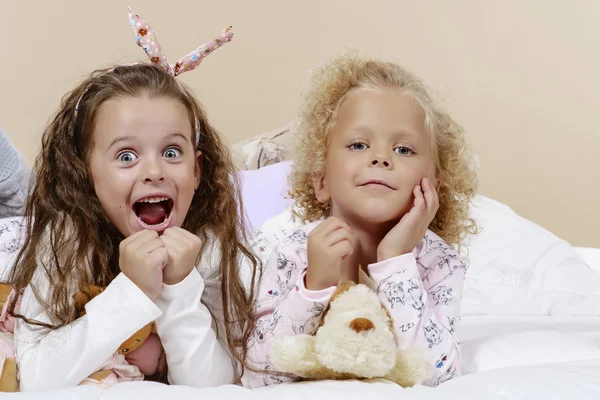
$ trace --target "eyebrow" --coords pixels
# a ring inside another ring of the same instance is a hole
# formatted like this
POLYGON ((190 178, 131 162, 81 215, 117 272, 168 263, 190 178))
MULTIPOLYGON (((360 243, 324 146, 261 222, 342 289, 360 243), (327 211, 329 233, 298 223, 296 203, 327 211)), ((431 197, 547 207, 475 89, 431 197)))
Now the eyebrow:
POLYGON ((111 149, 114 146, 121 142, 127 141, 130 140, 135 140, 135 137, 133 136, 122 136, 113 140, 110 144, 107 149, 107 151, 111 149))
POLYGON ((176 132, 178 133, 172 133, 166 136, 166 139, 170 139, 174 137, 180 137, 187 142, 191 141, 190 140, 190 138, 185 135, 182 134, 182 133, 176 132))
MULTIPOLYGON (((109 150, 113 147, 121 142, 123 142, 131 140, 135 140, 138 139, 134 136, 121 136, 112 141, 108 147, 107 150, 109 150)), ((172 133, 168 135, 167 135, 165 139, 170 139, 176 137, 180 137, 184 140, 186 141, 190 141, 190 139, 184 135, 180 133, 172 133)))
MULTIPOLYGON (((398 130, 394 130, 391 134, 392 137, 396 138, 400 137, 401 138, 411 137, 416 138, 419 136, 412 131, 401 129, 398 130)), ((373 133, 372 129, 371 129, 367 127, 358 126, 358 127, 351 128, 350 132, 356 133, 371 134, 373 133)))

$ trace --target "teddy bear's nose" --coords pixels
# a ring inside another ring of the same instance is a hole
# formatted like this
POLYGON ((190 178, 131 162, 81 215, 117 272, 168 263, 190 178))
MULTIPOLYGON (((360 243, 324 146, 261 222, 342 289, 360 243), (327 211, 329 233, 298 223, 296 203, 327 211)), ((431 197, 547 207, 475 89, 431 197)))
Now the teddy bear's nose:
POLYGON ((363 331, 368 331, 374 329, 375 327, 372 321, 366 318, 356 318, 349 322, 349 327, 356 332, 359 333, 363 331))

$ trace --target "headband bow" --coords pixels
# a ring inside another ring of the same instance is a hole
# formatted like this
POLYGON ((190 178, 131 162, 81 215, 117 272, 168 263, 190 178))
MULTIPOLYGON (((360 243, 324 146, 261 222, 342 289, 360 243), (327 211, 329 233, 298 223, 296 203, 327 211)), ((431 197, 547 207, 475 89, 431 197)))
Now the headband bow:
POLYGON ((231 26, 224 29, 218 37, 202 45, 185 56, 181 58, 173 65, 169 64, 154 33, 153 28, 136 14, 134 14, 130 8, 128 8, 129 20, 132 27, 135 33, 138 46, 142 47, 152 63, 162 66, 166 70, 174 76, 195 69, 203 60, 207 56, 226 43, 232 40, 233 34, 231 31, 231 26))
MULTIPOLYGON (((195 69, 207 56, 226 43, 231 41, 233 37, 230 26, 223 30, 218 37, 202 45, 177 61, 174 65, 170 65, 164 55, 160 45, 154 34, 153 28, 136 14, 132 12, 131 8, 128 8, 129 21, 136 35, 136 43, 143 48, 152 63, 156 64, 162 67, 174 77, 182 73, 195 69)), ((87 90, 86 90, 77 101, 74 112, 76 116, 81 106, 81 102, 87 90)), ((200 129, 199 122, 196 118, 196 139, 199 140, 200 134, 200 129)), ((112 72, 114 68, 107 71, 112 72)))

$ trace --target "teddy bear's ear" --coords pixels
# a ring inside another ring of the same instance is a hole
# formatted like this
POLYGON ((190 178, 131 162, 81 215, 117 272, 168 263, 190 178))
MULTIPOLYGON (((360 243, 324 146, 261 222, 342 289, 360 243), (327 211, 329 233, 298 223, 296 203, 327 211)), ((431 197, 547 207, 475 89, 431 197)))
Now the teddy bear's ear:
POLYGON ((350 281, 345 281, 347 282, 340 282, 337 287, 330 300, 330 302, 333 302, 336 298, 356 285, 354 282, 350 281))
MULTIPOLYGON (((329 311, 331 303, 339 296, 347 291, 356 285, 354 282, 350 281, 346 281, 344 282, 340 282, 336 288, 336 289, 331 298, 329 303, 325 309, 321 317, 321 323, 320 321, 319 327, 323 326, 325 319, 325 317, 329 311)), ((312 334, 316 334, 316 330, 315 332, 312 334)))

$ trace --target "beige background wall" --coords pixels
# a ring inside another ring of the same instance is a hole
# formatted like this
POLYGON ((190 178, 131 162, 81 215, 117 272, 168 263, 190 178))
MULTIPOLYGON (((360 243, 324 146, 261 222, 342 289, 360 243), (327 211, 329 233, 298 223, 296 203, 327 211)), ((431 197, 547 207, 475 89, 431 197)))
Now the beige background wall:
POLYGON ((600 5, 597 0, 558 1, 534 0, 483 1, 471 0, 417 2, 406 0, 334 1, 320 0, 284 1, 188 1, 178 2, 129 0, 79 1, 56 0, 48 1, 0 0, 0 122, 31 164, 37 150, 41 128, 58 105, 61 96, 92 69, 117 63, 143 60, 143 51, 137 47, 125 13, 128 4, 154 27, 168 57, 175 60, 232 23, 236 35, 233 42, 207 59, 199 71, 182 76, 197 91, 215 125, 233 142, 276 128, 295 117, 309 70, 350 46, 363 53, 397 59, 433 85, 457 120, 464 125, 481 161, 481 193, 505 202, 524 215, 576 245, 600 247, 600 168, 596 162, 600 149, 598 118, 600 103, 600 5))

